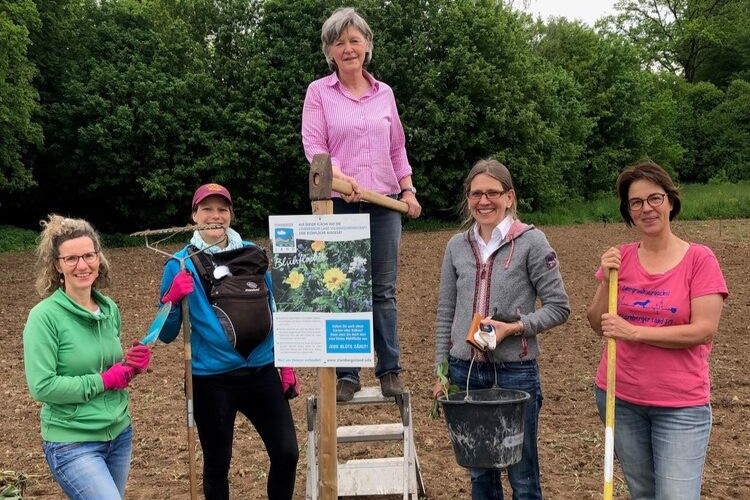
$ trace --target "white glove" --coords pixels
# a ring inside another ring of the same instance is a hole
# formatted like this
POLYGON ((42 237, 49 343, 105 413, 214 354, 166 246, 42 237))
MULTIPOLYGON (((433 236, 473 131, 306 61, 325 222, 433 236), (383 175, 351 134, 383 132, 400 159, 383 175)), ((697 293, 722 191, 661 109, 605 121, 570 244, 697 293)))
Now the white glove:
POLYGON ((490 325, 482 325, 473 335, 475 342, 483 348, 490 350, 494 350, 497 345, 497 341, 494 327, 490 325))

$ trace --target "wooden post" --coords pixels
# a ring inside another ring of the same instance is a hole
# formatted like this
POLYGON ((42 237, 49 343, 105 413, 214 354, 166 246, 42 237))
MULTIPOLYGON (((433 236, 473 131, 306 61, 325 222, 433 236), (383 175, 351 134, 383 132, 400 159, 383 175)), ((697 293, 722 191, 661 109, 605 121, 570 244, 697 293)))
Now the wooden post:
MULTIPOLYGON (((319 496, 322 500, 336 500, 338 495, 337 482, 337 453, 336 430, 336 377, 335 368, 329 367, 318 368, 318 409, 319 419, 318 426, 320 435, 318 450, 319 482, 318 486, 319 496)), ((330 198, 333 176, 330 156, 326 154, 316 154, 313 159, 309 175, 309 191, 312 207, 312 213, 316 215, 333 214, 333 204, 330 198)))

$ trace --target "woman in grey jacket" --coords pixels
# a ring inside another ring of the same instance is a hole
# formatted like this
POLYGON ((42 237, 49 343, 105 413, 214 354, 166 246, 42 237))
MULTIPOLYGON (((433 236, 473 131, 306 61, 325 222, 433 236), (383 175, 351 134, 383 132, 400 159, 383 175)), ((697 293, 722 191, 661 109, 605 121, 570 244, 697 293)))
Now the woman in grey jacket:
MULTIPOLYGON (((465 182, 467 220, 464 226, 467 230, 452 237, 447 245, 441 271, 440 297, 436 321, 436 366, 448 359, 450 381, 460 387, 466 386, 470 362, 475 357, 469 380, 469 389, 491 388, 496 380, 500 387, 525 391, 531 395, 527 408, 522 457, 520 462, 507 468, 514 499, 542 499, 538 462, 537 445, 538 418, 543 399, 537 361, 540 351, 536 335, 566 322, 571 310, 560 272, 556 254, 541 231, 518 220, 516 213, 516 196, 511 175, 507 168, 495 160, 480 160, 470 171, 465 182), (493 333, 480 332, 472 337, 481 350, 466 342, 466 338, 475 312, 483 318, 482 324, 494 326, 493 333), (537 297, 541 303, 540 309, 534 308, 537 297)), ((472 499, 503 499, 500 469, 471 469, 472 499)), ((435 397, 442 393, 442 386, 438 380, 433 388, 435 397)))

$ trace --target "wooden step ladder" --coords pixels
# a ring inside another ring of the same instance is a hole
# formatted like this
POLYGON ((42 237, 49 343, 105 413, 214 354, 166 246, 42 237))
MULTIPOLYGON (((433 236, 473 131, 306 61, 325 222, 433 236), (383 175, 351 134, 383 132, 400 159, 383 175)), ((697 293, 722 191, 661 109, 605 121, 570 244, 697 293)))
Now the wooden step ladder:
MULTIPOLYGON (((402 441, 403 456, 380 458, 356 459, 337 464, 337 480, 338 496, 389 495, 402 495, 405 500, 415 500, 425 495, 425 491, 415 447, 412 421, 410 391, 406 390, 398 397, 384 397, 379 387, 366 387, 356 393, 350 402, 337 403, 337 406, 378 404, 394 404, 394 399, 400 413, 400 422, 365 425, 337 426, 337 444, 363 442, 388 441, 402 441)), ((313 395, 307 399, 307 432, 308 430, 306 500, 318 500, 318 470, 316 445, 318 436, 316 428, 317 414, 317 398, 313 395)))

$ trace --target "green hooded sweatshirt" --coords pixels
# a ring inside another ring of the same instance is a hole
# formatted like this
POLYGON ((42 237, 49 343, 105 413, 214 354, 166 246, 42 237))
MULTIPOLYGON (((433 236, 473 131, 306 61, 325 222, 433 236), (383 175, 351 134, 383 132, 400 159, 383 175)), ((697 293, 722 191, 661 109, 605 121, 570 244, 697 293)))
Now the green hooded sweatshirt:
POLYGON ((122 360, 123 353, 120 343, 120 316, 118 306, 110 299, 93 289, 92 295, 100 310, 100 314, 96 315, 74 302, 62 289, 58 289, 49 297, 43 300, 30 311, 23 335, 25 373, 31 396, 43 404, 41 411, 41 431, 43 440, 55 442, 110 441, 119 435, 131 423, 128 411, 129 395, 126 390, 113 390, 105 391, 100 373, 122 360))

